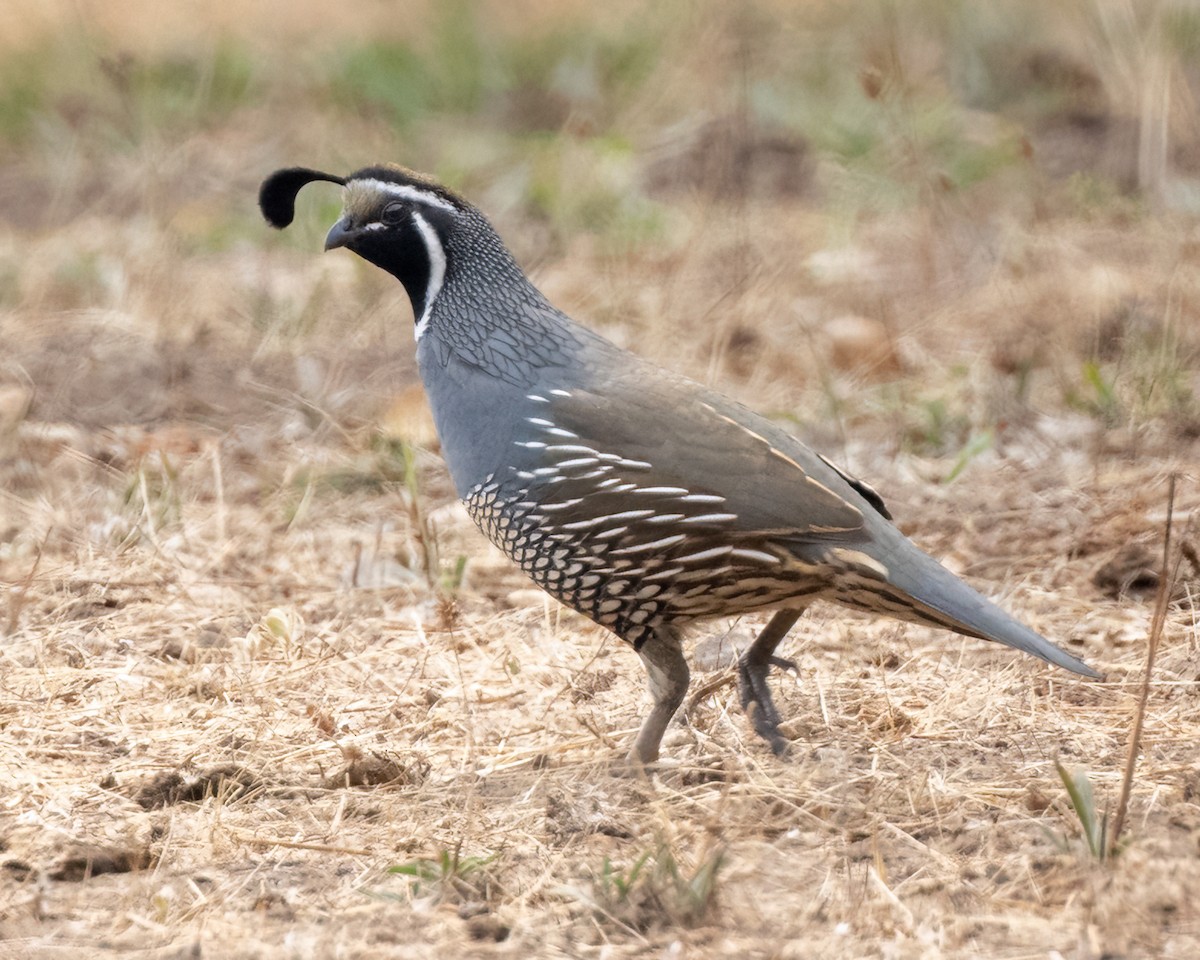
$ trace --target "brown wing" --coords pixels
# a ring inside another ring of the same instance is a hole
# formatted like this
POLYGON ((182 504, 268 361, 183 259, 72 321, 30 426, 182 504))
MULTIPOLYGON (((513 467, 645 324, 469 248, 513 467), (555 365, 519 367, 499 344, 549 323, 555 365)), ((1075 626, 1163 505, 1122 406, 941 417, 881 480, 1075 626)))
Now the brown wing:
POLYGON ((597 371, 595 387, 547 391, 547 417, 557 427, 576 436, 572 441, 644 466, 629 475, 641 487, 680 488, 694 494, 712 494, 725 500, 719 510, 738 516, 733 525, 740 531, 756 531, 791 540, 856 541, 867 537, 863 513, 874 512, 874 507, 842 474, 794 438, 764 418, 690 380, 672 375, 637 361, 618 373, 597 371))

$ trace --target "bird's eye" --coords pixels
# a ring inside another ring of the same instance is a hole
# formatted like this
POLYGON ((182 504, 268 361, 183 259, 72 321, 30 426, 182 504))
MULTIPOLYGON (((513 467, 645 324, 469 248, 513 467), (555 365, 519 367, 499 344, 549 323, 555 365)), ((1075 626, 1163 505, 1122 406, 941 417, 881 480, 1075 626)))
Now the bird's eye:
POLYGON ((405 216, 407 205, 401 201, 392 201, 384 209, 382 215, 382 221, 387 224, 392 225, 399 223, 405 216))

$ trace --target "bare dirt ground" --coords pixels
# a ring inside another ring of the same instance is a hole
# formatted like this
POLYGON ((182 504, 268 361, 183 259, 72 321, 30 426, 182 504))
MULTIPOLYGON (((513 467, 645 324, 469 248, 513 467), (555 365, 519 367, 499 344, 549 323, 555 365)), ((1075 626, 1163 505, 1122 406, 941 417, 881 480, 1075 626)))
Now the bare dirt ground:
POLYGON ((541 596, 475 530, 453 497, 415 384, 408 305, 390 281, 344 255, 317 253, 334 197, 302 207, 295 235, 273 236, 252 211, 259 178, 320 151, 347 165, 409 157, 367 117, 349 121, 306 150, 314 125, 254 101, 217 123, 110 149, 85 131, 69 141, 94 155, 10 147, 0 184, 0 664, 0 956, 295 957, 1196 957, 1200 948, 1200 637, 1196 625, 1200 491, 1200 239, 1194 218, 1177 210, 1065 210, 1060 183, 1038 169, 970 193, 846 222, 795 147, 738 133, 720 142, 765 160, 755 181, 729 192, 700 135, 673 150, 678 183, 661 184, 662 148, 636 153, 634 165, 668 218, 658 241, 632 249, 547 224, 481 181, 478 197, 552 300, 609 336, 771 414, 879 488, 907 534, 1031 625, 1108 674, 1094 684, 980 642, 819 607, 798 623, 785 650, 797 667, 773 680, 795 754, 779 760, 749 730, 728 667, 759 621, 716 622, 695 633, 693 695, 666 738, 664 763, 648 777, 622 775, 620 761, 647 705, 639 660, 604 631, 541 596), (1121 852, 1105 863, 1090 854, 1055 763, 1089 777, 1100 812, 1115 808, 1149 635, 1173 473, 1177 577, 1154 670, 1121 852))

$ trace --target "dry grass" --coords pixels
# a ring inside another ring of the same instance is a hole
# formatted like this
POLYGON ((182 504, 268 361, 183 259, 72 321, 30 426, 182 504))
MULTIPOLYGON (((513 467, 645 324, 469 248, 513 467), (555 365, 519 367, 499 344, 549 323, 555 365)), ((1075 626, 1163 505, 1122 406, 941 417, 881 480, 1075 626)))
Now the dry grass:
MULTIPOLYGON (((420 145, 374 118, 306 104, 256 21, 267 67, 260 92, 227 113, 124 138, 102 90, 76 127, 60 99, 30 140, 6 144, 0 188, 0 492, 0 956, 303 957, 451 956, 1192 957, 1200 950, 1200 638, 1196 626, 1200 491, 1200 290, 1194 217, 1175 209, 1152 218, 1123 194, 1094 209, 1031 166, 955 193, 917 192, 921 202, 853 211, 819 158, 799 185, 766 177, 736 189, 697 158, 706 133, 647 143, 605 172, 623 190, 659 181, 664 150, 687 183, 651 188, 660 222, 649 242, 579 226, 574 208, 532 209, 504 173, 544 143, 471 140, 451 119, 435 117, 420 145), (324 201, 313 197, 295 236, 269 237, 251 208, 257 178, 277 165, 328 158, 349 167, 378 157, 448 166, 479 196, 552 299, 614 338, 771 413, 879 487, 909 534, 1037 629, 1107 672, 1107 683, 1090 684, 978 642, 819 608, 799 623, 787 648, 798 670, 774 680, 796 756, 780 762, 751 734, 726 671, 729 653, 759 625, 750 619, 697 631, 694 697, 664 744, 669 760, 649 779, 618 775, 618 762, 646 707, 638 659, 602 630, 546 600, 479 536, 454 500, 415 396, 407 308, 390 282, 344 256, 317 256, 324 201), (1172 472, 1181 573, 1158 648, 1120 854, 1104 864, 1090 857, 1055 764, 1089 776, 1102 812, 1115 806, 1141 680, 1172 472), (845 361, 848 335, 867 337, 868 367, 845 361)), ((742 69, 720 30, 697 17, 623 120, 635 136, 680 102, 706 62, 742 69)), ((130 8, 72 5, 65 17, 94 16, 92 44, 152 22, 130 8)), ((553 162, 590 172, 590 140, 576 132, 553 162)), ((136 56, 172 43, 179 28, 165 20, 161 37, 127 36, 136 56)), ((578 6, 528 2, 529 17, 584 18, 578 6)), ((344 36, 375 25, 381 8, 367 3, 344 36)), ((290 4, 289 44, 315 11, 290 4)), ((215 4, 207 29, 215 33, 237 7, 215 4)), ((866 43, 871 70, 890 68, 884 51, 866 43)), ((297 48, 304 65, 333 38, 297 48)), ((910 140, 894 149, 920 168, 910 140)))
MULTIPOLYGON (((456 507, 436 510, 443 552, 470 551, 470 583, 451 601, 421 583, 355 590, 343 581, 350 568, 409 554, 400 495, 317 496, 302 522, 270 524, 261 504, 228 497, 236 452, 213 446, 175 459, 181 514, 152 535, 148 518, 80 503, 89 484, 46 484, 42 506, 24 505, 23 521, 41 530, 38 553, 8 560, 10 631, 4 646, 4 933, 13 956, 95 945, 176 951, 192 942, 219 956, 533 951, 574 956, 611 943, 621 956, 666 947, 852 957, 884 951, 900 955, 1188 955, 1198 921, 1183 891, 1197 881, 1195 638, 1185 614, 1172 615, 1152 692, 1125 851, 1108 867, 1089 860, 1054 772, 1055 759, 1090 772, 1103 805, 1116 796, 1148 608, 1097 601, 1068 562, 1057 586, 1030 578, 1009 604, 1047 635, 1077 639, 1111 679, 1089 686, 1003 654, 927 631, 843 618, 824 609, 797 629, 798 677, 777 682, 798 755, 780 763, 750 733, 728 685, 702 700, 667 739, 673 762, 648 782, 614 775, 613 767, 644 706, 637 661, 596 628, 531 596, 470 530, 456 507), (623 869, 665 847, 688 874, 721 852, 713 902, 680 924, 689 904, 661 877, 652 899, 620 898, 601 881, 607 860, 623 869), (455 852, 487 862, 418 890, 387 869, 455 852), (137 526, 123 543, 72 533, 113 522, 114 515, 137 526), (192 795, 167 775, 208 778, 192 795), (275 631, 255 628, 277 606, 275 631)), ((301 443, 298 459, 322 455, 301 443)), ((1036 528, 1046 508, 1026 514, 1036 528)))

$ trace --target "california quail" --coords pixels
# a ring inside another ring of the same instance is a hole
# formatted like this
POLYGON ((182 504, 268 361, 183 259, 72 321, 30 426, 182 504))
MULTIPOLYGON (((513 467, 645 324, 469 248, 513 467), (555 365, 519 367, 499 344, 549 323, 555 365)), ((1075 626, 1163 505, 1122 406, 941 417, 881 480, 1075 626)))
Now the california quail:
POLYGON ((478 526, 544 590, 630 643, 646 664, 653 704, 630 753, 643 764, 657 759, 663 731, 685 696, 690 674, 681 648, 681 628, 695 620, 765 610, 778 611, 738 663, 739 693, 756 731, 780 754, 787 748, 766 679, 778 645, 807 606, 819 598, 1008 645, 1086 677, 1101 675, 1005 614, 902 536, 876 493, 762 417, 701 385, 658 368, 580 326, 552 306, 525 276, 489 222, 476 208, 434 181, 398 166, 384 164, 341 177, 303 168, 278 170, 261 185, 259 204, 269 224, 282 229, 293 220, 296 194, 307 183, 324 180, 344 186, 344 212, 327 234, 325 250, 344 246, 399 279, 413 304, 418 363, 453 482, 478 526))

